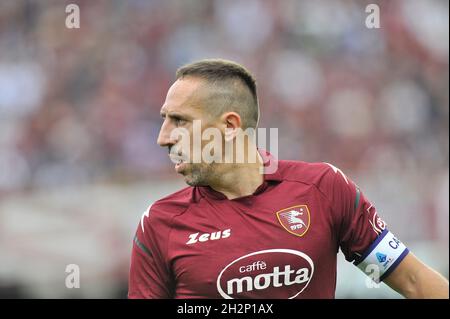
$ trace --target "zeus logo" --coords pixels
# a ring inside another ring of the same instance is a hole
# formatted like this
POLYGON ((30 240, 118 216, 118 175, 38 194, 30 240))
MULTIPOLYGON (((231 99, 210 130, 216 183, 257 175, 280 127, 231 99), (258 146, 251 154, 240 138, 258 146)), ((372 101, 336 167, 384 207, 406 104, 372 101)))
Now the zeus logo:
POLYGON ((231 229, 225 229, 227 230, 208 233, 204 233, 200 235, 200 233, 194 233, 189 235, 189 240, 185 243, 188 244, 193 244, 199 242, 205 242, 211 240, 215 240, 227 238, 231 236, 231 229))

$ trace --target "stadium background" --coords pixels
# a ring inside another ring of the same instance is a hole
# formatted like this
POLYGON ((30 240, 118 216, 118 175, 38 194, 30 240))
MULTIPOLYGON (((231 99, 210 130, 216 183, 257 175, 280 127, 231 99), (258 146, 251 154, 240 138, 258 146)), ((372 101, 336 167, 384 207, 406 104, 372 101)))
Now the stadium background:
MULTIPOLYGON (((126 295, 129 259, 132 239, 142 213, 152 201, 183 186, 167 156, 167 150, 159 148, 155 143, 161 121, 159 111, 178 66, 199 58, 221 57, 235 60, 249 67, 258 80, 262 114, 260 127, 278 127, 280 158, 329 162, 339 167, 358 183, 394 232, 420 257, 448 277, 449 203, 448 113, 449 107, 449 78, 448 1, 378 1, 381 11, 381 29, 365 28, 365 6, 376 1, 254 1, 167 1, 112 1, 2 0, 0 4, 0 297, 73 298, 120 298, 126 295), (65 7, 69 2, 80 5, 81 29, 67 29, 65 7), (65 270, 67 264, 80 265, 81 280, 79 289, 66 289, 65 270)), ((364 274, 339 256, 337 298, 400 298, 383 285, 380 289, 366 289, 364 274)))

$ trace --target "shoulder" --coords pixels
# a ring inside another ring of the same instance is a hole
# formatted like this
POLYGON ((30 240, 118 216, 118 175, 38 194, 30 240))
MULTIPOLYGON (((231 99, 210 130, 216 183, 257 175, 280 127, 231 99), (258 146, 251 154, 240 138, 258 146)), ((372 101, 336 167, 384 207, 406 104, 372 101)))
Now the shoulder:
POLYGON ((156 201, 150 205, 142 215, 140 224, 143 232, 149 227, 153 228, 156 226, 170 228, 172 218, 182 214, 188 209, 191 204, 195 203, 196 199, 196 188, 188 186, 176 192, 166 196, 156 201))
POLYGON ((151 209, 155 211, 163 211, 170 215, 175 215, 183 211, 192 204, 195 200, 195 187, 188 186, 178 191, 168 195, 158 200, 151 205, 151 209))
POLYGON ((294 182, 305 185, 315 187, 324 196, 331 201, 342 199, 345 196, 352 196, 356 189, 356 185, 339 168, 329 163, 323 162, 312 163, 299 161, 280 161, 278 169, 279 171, 280 178, 285 181, 294 182))
POLYGON ((337 167, 329 163, 324 162, 318 163, 312 163, 293 161, 283 161, 279 164, 279 168, 282 179, 286 181, 295 182, 314 188, 320 193, 322 197, 334 210, 340 214, 344 211, 349 211, 356 208, 360 202, 360 198, 361 194, 359 189, 353 181, 344 174, 344 172, 337 167))
POLYGON ((283 180, 305 183, 306 184, 313 184, 317 186, 325 186, 330 183, 334 182, 336 178, 341 179, 345 182, 349 182, 344 173, 338 168, 331 164, 324 162, 314 162, 314 163, 299 161, 294 161, 280 160, 278 166, 279 174, 283 180))

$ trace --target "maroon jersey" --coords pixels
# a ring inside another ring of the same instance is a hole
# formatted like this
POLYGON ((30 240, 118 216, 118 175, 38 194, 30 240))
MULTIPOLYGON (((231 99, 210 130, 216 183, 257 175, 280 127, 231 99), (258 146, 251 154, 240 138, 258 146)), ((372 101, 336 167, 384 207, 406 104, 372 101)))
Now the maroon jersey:
POLYGON ((230 200, 209 187, 188 187, 154 203, 142 217, 135 236, 132 253, 129 283, 129 298, 335 298, 337 253, 340 248, 348 261, 358 262, 370 253, 392 271, 407 252, 403 251, 402 258, 390 258, 387 253, 374 252, 370 246, 386 234, 384 222, 379 218, 373 205, 365 198, 356 185, 337 168, 327 163, 310 163, 291 161, 279 161, 277 173, 264 175, 264 182, 252 195, 230 200))

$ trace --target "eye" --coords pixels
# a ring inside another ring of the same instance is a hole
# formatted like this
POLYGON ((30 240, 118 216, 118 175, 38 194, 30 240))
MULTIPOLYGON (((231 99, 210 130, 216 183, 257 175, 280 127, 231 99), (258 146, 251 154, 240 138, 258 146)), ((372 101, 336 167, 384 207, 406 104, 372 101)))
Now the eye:
POLYGON ((184 125, 186 122, 186 120, 179 118, 174 118, 173 120, 174 122, 177 127, 180 126, 184 125))
POLYGON ((175 126, 179 127, 177 126, 182 126, 188 122, 184 119, 180 117, 176 116, 172 116, 172 120, 175 125, 175 126))

